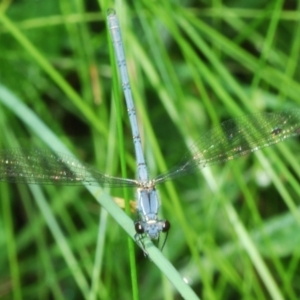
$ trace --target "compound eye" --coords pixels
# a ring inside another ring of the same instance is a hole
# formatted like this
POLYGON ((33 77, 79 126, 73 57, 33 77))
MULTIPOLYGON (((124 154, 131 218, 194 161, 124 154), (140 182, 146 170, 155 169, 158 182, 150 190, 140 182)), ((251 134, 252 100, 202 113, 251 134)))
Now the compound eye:
POLYGON ((136 221, 135 226, 136 233, 141 234, 145 233, 144 232, 144 229, 141 223, 142 222, 137 222, 136 221))
POLYGON ((162 225, 162 232, 168 232, 171 226, 171 225, 169 221, 165 220, 162 225))

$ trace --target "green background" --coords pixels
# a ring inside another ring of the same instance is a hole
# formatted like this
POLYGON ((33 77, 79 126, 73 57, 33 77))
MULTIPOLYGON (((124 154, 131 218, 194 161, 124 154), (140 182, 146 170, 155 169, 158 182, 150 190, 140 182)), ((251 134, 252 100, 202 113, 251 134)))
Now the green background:
MULTIPOLYGON (((122 177, 121 160, 126 161, 126 177, 135 178, 135 161, 130 129, 106 24, 106 8, 116 8, 124 40, 127 64, 146 158, 150 174, 154 177, 177 164, 193 142, 213 126, 227 119, 254 112, 273 111, 300 107, 300 75, 299 53, 300 44, 300 13, 298 1, 124 1, 31 1, 3 1, 0 5, 0 148, 49 148, 66 153, 60 141, 79 159, 94 166, 103 173, 122 177), (49 133, 43 124, 50 128, 54 136, 49 133), (118 123, 123 131, 118 133, 118 123)), ((124 199, 123 189, 114 189, 103 194, 99 188, 92 189, 92 195, 83 187, 45 186, 41 187, 2 183, 0 189, 0 299, 179 299, 183 298, 225 299, 298 299, 300 295, 299 273, 300 245, 299 183, 300 165, 299 138, 294 139, 228 163, 204 169, 197 174, 176 180, 158 187, 162 204, 161 215, 171 222, 171 230, 163 253, 150 245, 150 259, 145 258, 142 251, 127 240, 134 235, 133 224, 106 194, 124 199)), ((135 190, 128 190, 128 198, 134 200, 135 190)))

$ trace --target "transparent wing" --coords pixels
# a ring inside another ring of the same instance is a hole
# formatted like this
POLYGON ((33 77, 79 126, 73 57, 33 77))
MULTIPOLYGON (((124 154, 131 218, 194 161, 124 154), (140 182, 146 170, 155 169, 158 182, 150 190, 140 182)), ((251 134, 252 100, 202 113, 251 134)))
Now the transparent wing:
POLYGON ((294 136, 300 135, 300 109, 296 109, 275 113, 262 113, 250 115, 245 115, 241 117, 228 120, 213 128, 201 136, 191 147, 189 153, 185 158, 183 162, 165 174, 160 175, 153 180, 157 183, 163 182, 195 171, 206 166, 222 163, 272 145, 294 136))
POLYGON ((9 149, 5 150, 0 150, 0 181, 24 183, 44 185, 81 185, 85 183, 92 185, 101 184, 99 185, 115 187, 130 186, 134 187, 138 185, 136 180, 114 177, 100 173, 94 168, 86 164, 81 163, 75 158, 69 155, 58 153, 54 153, 48 150, 36 149, 9 149))

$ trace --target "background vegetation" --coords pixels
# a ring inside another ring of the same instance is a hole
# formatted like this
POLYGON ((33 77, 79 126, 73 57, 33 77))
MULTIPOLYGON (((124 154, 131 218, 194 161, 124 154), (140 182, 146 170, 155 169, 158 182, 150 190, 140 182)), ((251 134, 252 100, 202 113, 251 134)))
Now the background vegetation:
MULTIPOLYGON (((125 159, 128 178, 135 178, 135 160, 128 119, 116 70, 106 24, 106 8, 114 7, 120 20, 129 72, 149 171, 153 177, 176 165, 193 141, 214 125, 233 117, 253 112, 270 111, 299 107, 300 82, 300 10, 298 1, 136 1, 131 2, 77 1, 3 1, 0 5, 0 148, 51 148, 61 152, 66 147, 80 160, 93 165, 102 172, 122 177, 120 162, 120 140, 117 133, 117 120, 121 120, 125 145, 121 154, 125 159), (116 103, 113 99, 113 85, 122 110, 116 114, 116 103)), ((300 163, 299 139, 295 139, 228 163, 208 168, 196 174, 159 186, 162 205, 161 214, 172 223, 172 227, 163 253, 149 245, 150 260, 145 259, 141 250, 135 247, 136 269, 127 237, 134 234, 132 223, 99 188, 90 189, 92 196, 85 187, 55 186, 32 186, 0 183, 0 299, 140 299, 179 299, 183 297, 211 299, 298 299, 300 295, 299 275, 300 243, 299 185, 300 163), (186 290, 180 281, 180 276, 188 283, 186 290)), ((105 191, 113 197, 124 198, 123 189, 105 191)), ((135 190, 129 190, 129 198, 134 200, 135 190)))

